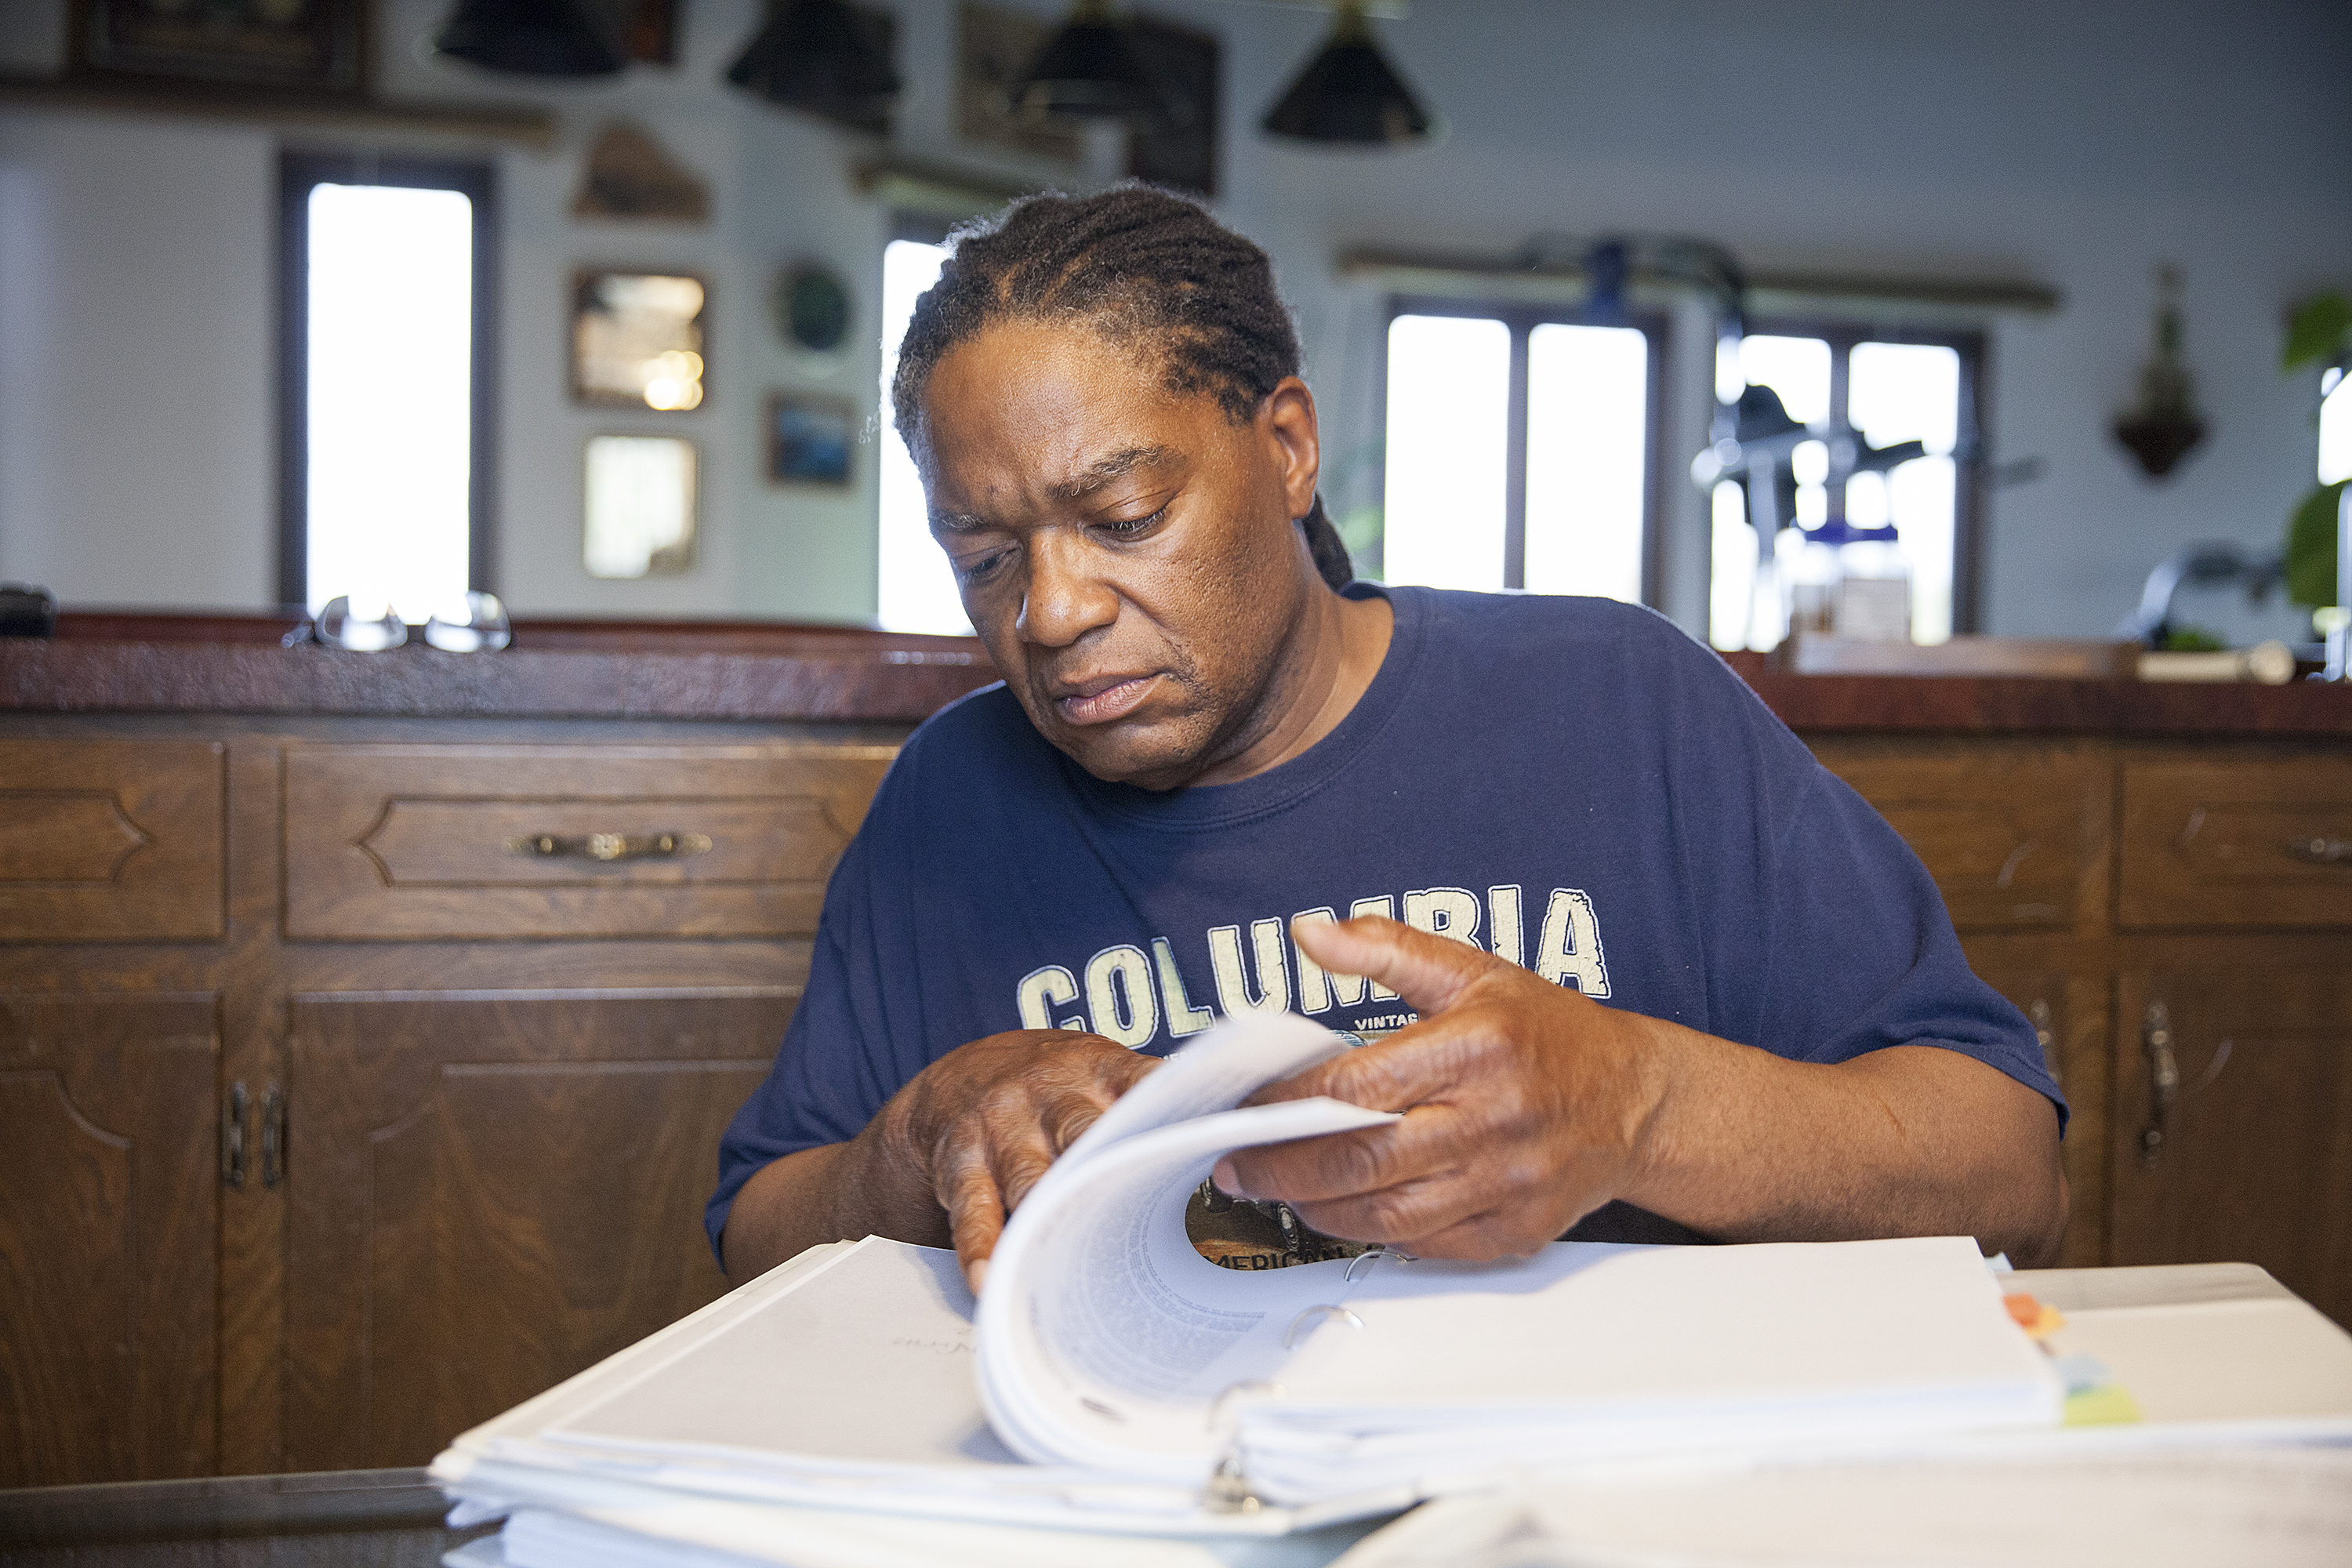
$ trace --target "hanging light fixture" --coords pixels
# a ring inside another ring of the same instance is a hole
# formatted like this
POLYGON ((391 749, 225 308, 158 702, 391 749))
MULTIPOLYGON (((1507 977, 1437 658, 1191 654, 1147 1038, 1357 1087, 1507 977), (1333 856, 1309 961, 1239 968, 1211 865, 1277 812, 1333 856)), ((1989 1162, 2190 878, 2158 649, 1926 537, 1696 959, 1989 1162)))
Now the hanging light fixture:
POLYGON ((1007 92, 1013 108, 1024 118, 1034 121, 1054 117, 1136 120, 1168 117, 1146 66, 1106 0, 1078 0, 1066 24, 1054 34, 1007 92))
POLYGON ((1265 131, 1278 137, 1328 145, 1402 146, 1428 140, 1435 123, 1377 47, 1366 19, 1363 0, 1339 0, 1335 26, 1325 45, 1262 121, 1265 131))
POLYGON ((436 52, 498 73, 531 77, 579 78, 617 74, 625 65, 621 53, 573 0, 463 0, 435 38, 436 52))
POLYGON ((726 72, 727 79, 772 103, 808 112, 860 130, 887 133, 902 81, 894 65, 895 22, 888 14, 839 0, 772 0, 767 23, 726 72))

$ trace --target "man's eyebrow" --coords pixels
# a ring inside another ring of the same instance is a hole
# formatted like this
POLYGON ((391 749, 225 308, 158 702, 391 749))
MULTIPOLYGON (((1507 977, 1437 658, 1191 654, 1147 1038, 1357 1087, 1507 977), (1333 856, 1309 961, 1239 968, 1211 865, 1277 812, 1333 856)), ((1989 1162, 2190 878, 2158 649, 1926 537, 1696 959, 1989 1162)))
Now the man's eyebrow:
POLYGON ((1114 452, 1092 463, 1076 477, 1050 487, 1049 493, 1060 500, 1077 500, 1112 481, 1139 469, 1167 467, 1181 461, 1181 455, 1174 448, 1158 446, 1131 447, 1114 452))

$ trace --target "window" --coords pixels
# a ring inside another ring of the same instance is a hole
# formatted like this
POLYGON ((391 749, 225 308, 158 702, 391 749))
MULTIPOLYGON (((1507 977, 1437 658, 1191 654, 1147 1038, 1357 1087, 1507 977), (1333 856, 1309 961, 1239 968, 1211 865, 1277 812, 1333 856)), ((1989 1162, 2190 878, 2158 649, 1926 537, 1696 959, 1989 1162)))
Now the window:
POLYGON ((2342 370, 2332 367, 2323 374, 2317 460, 2317 479, 2323 486, 2352 478, 2352 386, 2342 370))
POLYGON ((930 535, 925 495, 911 456, 895 424, 890 392, 898 360, 898 350, 918 298, 936 281, 948 253, 935 231, 930 237, 901 237, 889 242, 884 252, 880 394, 883 447, 880 459, 877 540, 877 618, 885 630, 967 636, 971 631, 947 558, 930 535))
POLYGON ((1970 332, 1878 334, 1861 329, 1817 324, 1775 324, 1725 345, 1718 355, 1717 396, 1729 402, 1748 387, 1769 387, 1791 419, 1815 434, 1790 453, 1794 516, 1773 515, 1775 537, 1768 549, 1758 538, 1749 500, 1740 484, 1727 480, 1714 489, 1710 633, 1718 648, 1770 647, 1780 643, 1788 625, 1778 568, 1805 540, 1802 531, 1838 515, 1860 530, 1893 525, 1911 579, 1911 639, 1927 645, 1973 628, 1978 489, 1972 468, 1984 352, 1982 334, 1970 332), (1869 455, 1916 440, 1924 454, 1876 467, 1869 455), (1860 459, 1860 467, 1832 462, 1844 451, 1860 459))
POLYGON ((1664 320, 1639 316, 1623 325, 1585 322, 1566 312, 1444 300, 1401 300, 1392 304, 1387 343, 1383 579, 1390 583, 1483 590, 1522 588, 1539 593, 1592 595, 1641 603, 1655 595, 1652 478, 1664 320))
POLYGON ((289 155, 280 165, 280 601, 317 610, 338 595, 389 605, 415 622, 469 588, 487 588, 491 484, 489 346, 493 340, 491 174, 487 165, 289 155))

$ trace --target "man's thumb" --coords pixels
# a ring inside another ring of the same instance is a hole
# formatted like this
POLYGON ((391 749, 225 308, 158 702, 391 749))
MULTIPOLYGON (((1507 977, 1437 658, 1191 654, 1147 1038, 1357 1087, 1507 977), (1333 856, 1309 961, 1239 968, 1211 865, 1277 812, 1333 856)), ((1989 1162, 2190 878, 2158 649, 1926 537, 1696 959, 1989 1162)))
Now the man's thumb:
POLYGON ((1295 921, 1291 932, 1300 952, 1329 973, 1365 976, 1394 992, 1417 1012, 1427 1016, 1445 1010, 1474 979, 1500 962, 1475 946, 1421 931, 1383 917, 1363 916, 1340 923, 1325 920, 1295 921))

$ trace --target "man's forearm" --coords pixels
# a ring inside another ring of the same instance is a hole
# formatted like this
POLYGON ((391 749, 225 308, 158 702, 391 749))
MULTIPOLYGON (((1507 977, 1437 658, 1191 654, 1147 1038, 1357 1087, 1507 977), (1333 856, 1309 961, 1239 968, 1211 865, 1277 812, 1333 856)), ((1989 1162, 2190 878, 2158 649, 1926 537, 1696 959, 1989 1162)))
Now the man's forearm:
POLYGON ((1888 1047, 1833 1066, 1797 1063, 1666 1024, 1655 1024, 1658 1056, 1670 1065, 1642 1164, 1625 1199, 1724 1240, 1820 1239, 1913 1234, 1967 1234, 2029 1266, 2053 1258, 2066 1222, 2067 1202, 2053 1110, 2042 1096, 1986 1064, 1935 1046, 1888 1047))
POLYGON ((925 1246, 949 1246, 949 1220, 917 1166, 886 1150, 880 1128, 872 1125, 857 1140, 808 1149, 776 1160, 755 1173, 738 1194, 721 1237, 728 1275, 739 1281, 749 1279, 816 1244, 877 1235, 925 1246))

